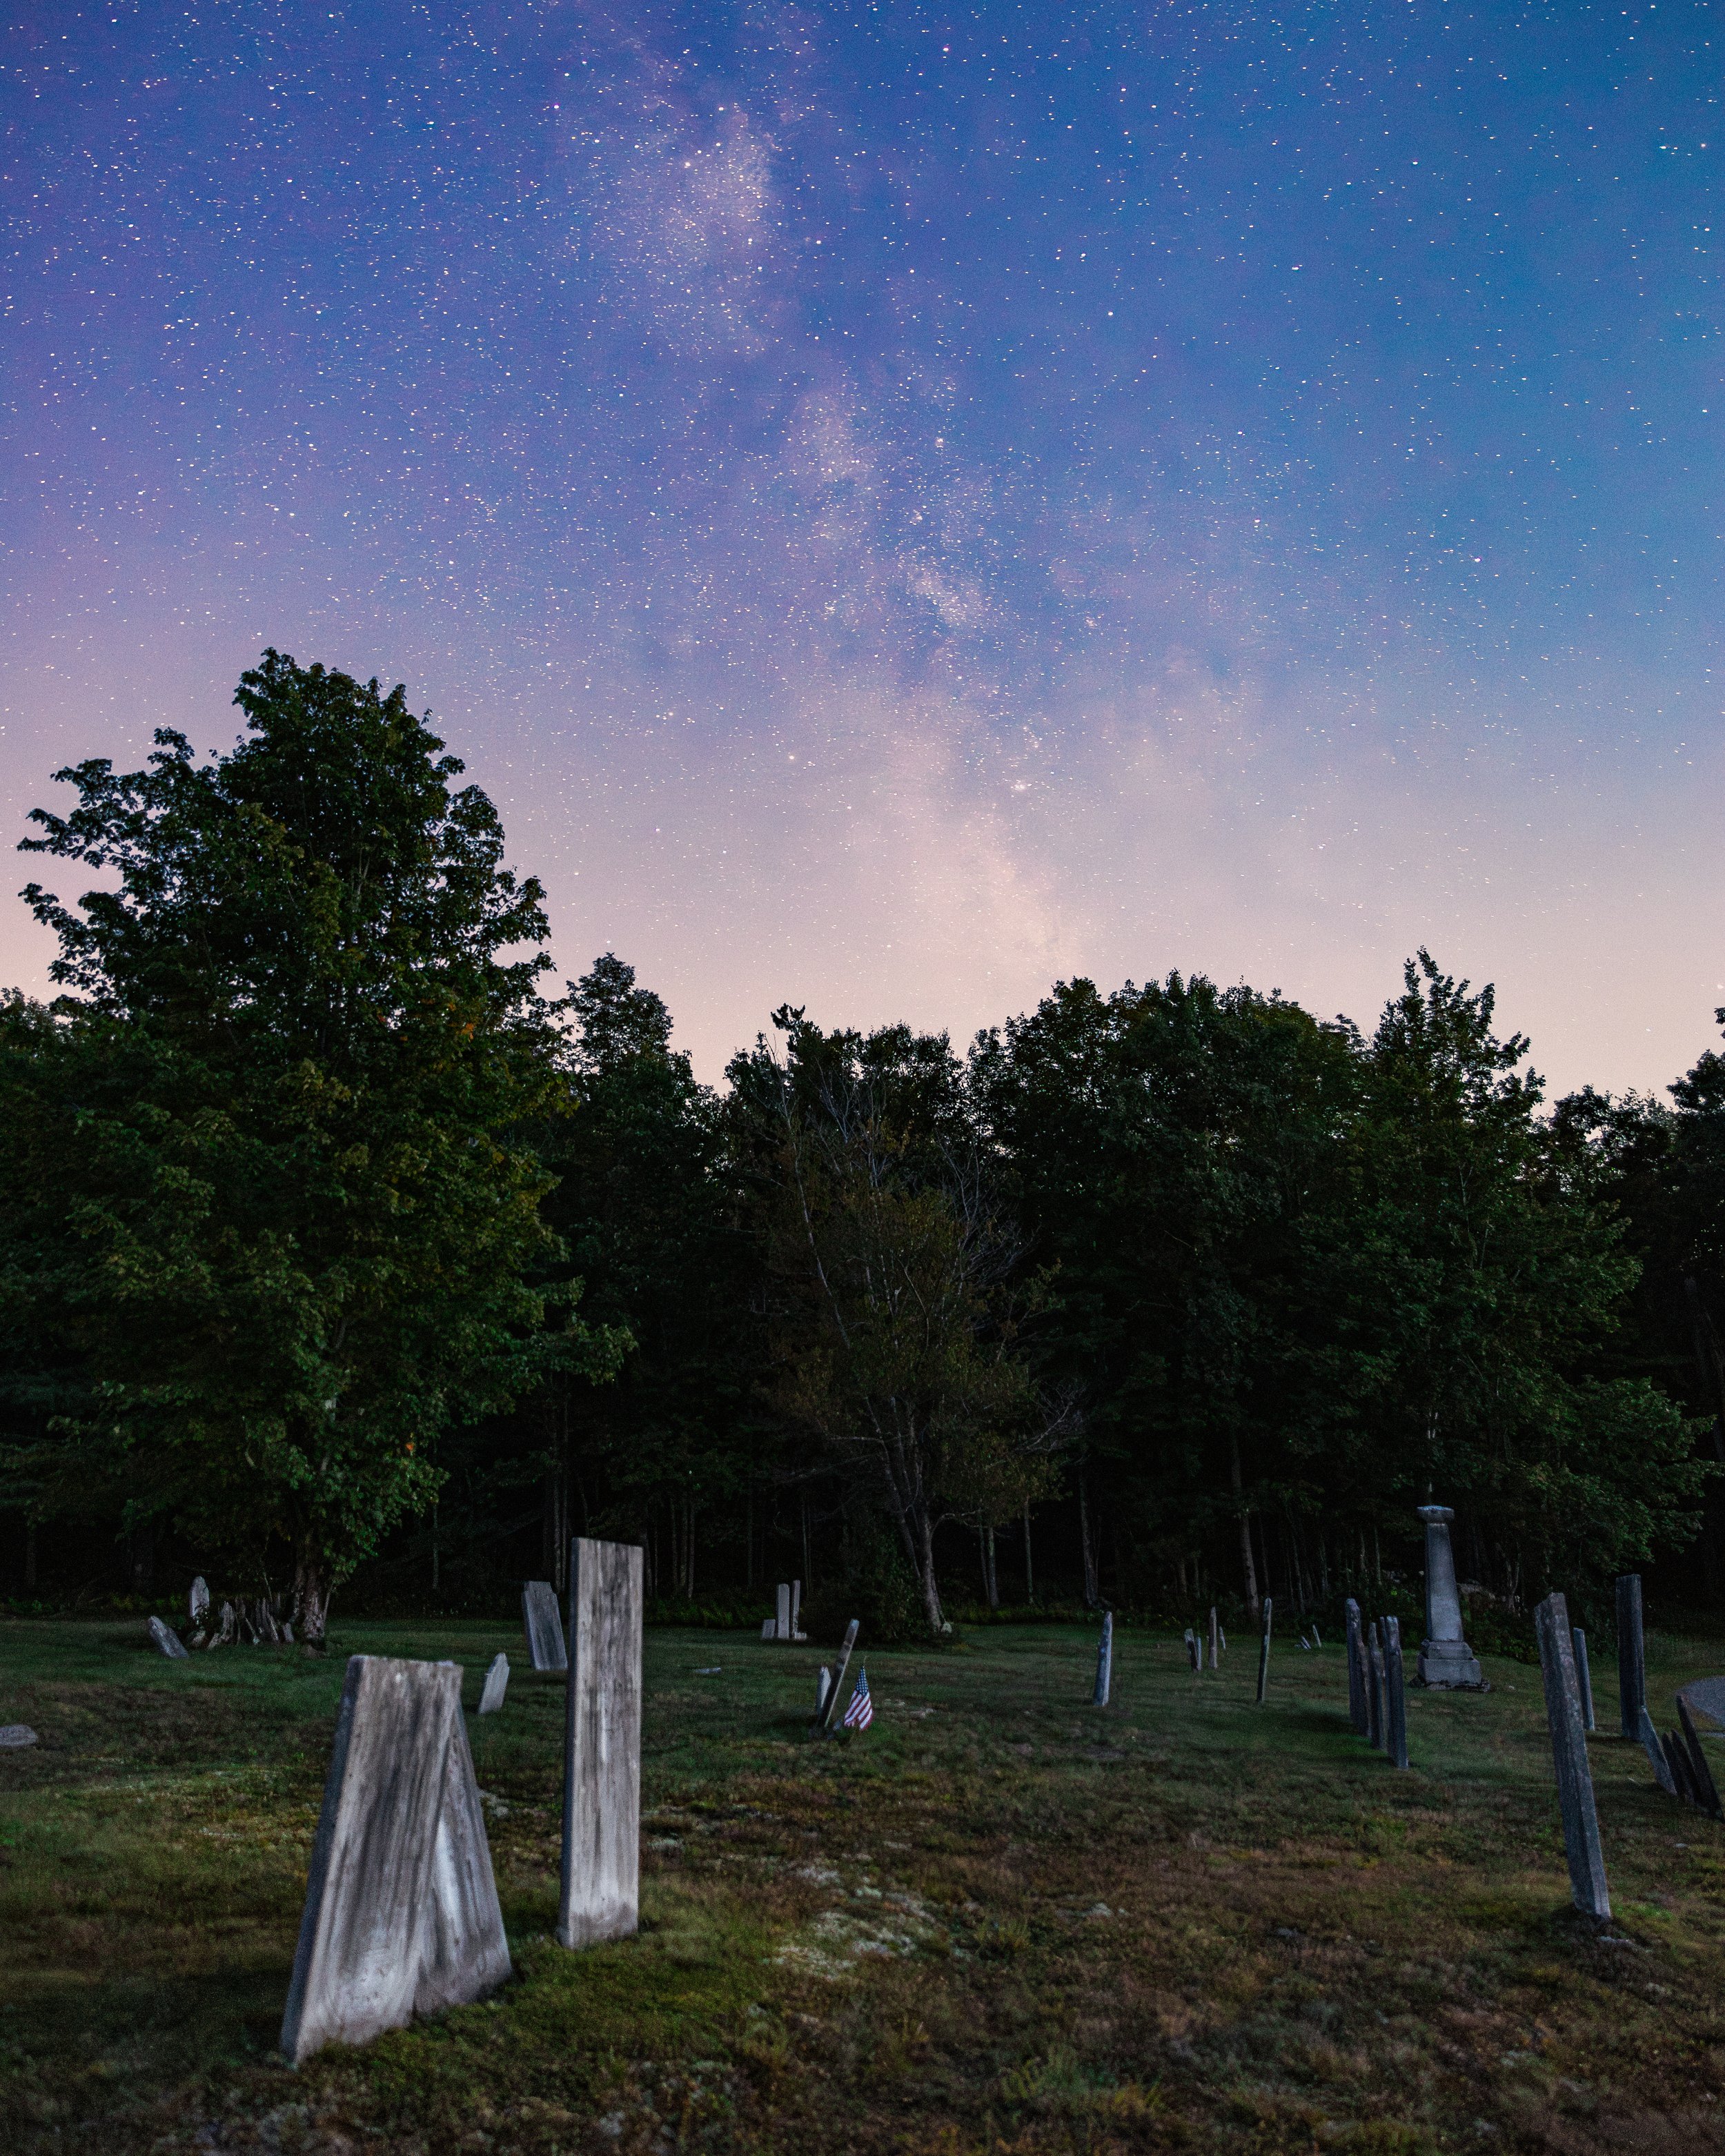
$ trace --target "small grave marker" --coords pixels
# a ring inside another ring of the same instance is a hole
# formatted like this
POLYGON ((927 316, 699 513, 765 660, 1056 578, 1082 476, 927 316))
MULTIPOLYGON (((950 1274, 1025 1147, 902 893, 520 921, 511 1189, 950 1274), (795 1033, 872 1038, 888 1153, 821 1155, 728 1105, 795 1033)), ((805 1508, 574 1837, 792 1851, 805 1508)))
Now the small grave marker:
POLYGON ((1093 1695, 1093 1704, 1100 1708, 1109 1705, 1111 1676, 1113 1614, 1111 1610, 1104 1613, 1097 1653, 1097 1660, 1093 1695))
POLYGON ((532 1668, 536 1671, 557 1674, 567 1671, 568 1665, 567 1648, 554 1588, 546 1581, 530 1581, 524 1585, 522 1597, 524 1627, 532 1668))
POLYGON ((1611 1912, 1574 1665, 1573 1642, 1564 1595, 1554 1592, 1536 1607, 1535 1621, 1574 1903, 1579 1912, 1599 1919, 1609 1919, 1611 1912))
POLYGON ((331 2042, 362 2044, 422 2013, 473 2001, 506 1979, 511 1968, 475 1778, 460 1709, 461 1672, 456 1666, 356 1655, 348 1662, 280 2041, 295 2065, 331 2042))
POLYGON ((639 1923, 640 1750, 644 1557, 640 1547, 578 1537, 571 1546, 568 1634, 571 1652, 565 1741, 565 1782, 558 1942, 571 1949, 634 1933, 639 1923))
POLYGON ((39 1741, 38 1733, 28 1724, 0 1725, 0 1748, 24 1748, 36 1744, 39 1741))
POLYGON ((187 1650, 182 1640, 159 1616, 152 1615, 147 1620, 147 1626, 151 1640, 162 1655, 169 1659, 188 1659, 187 1650))
POLYGON ((505 1702, 510 1673, 510 1666, 506 1654, 500 1652, 488 1668, 477 1712, 481 1715, 492 1714, 501 1710, 505 1702))

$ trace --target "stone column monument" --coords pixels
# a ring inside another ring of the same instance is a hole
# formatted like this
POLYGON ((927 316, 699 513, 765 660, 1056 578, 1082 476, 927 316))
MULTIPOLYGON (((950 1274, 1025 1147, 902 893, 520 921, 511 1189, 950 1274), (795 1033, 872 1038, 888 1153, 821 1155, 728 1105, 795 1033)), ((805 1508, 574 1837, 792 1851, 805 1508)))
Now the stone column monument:
POLYGON ((1452 1508, 1431 1503, 1417 1508, 1425 1527, 1425 1636, 1417 1662, 1420 1681, 1432 1688, 1475 1688, 1483 1682, 1480 1665, 1466 1642, 1450 1535, 1452 1508))

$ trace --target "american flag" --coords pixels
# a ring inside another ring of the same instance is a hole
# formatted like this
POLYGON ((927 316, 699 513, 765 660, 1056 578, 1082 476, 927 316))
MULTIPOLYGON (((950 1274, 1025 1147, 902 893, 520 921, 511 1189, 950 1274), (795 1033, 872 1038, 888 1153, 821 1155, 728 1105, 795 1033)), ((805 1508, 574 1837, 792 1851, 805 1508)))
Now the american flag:
POLYGON ((865 1667, 860 1672, 857 1685, 843 1717, 843 1727, 860 1731, 865 1729, 872 1721, 873 1707, 865 1667))

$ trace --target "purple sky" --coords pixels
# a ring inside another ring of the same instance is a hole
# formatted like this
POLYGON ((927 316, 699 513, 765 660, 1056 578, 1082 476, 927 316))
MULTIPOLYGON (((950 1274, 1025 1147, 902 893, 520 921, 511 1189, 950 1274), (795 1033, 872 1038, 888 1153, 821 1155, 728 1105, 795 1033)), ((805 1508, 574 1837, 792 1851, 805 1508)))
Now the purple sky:
MULTIPOLYGON (((1701 6, 916 8, 54 6, 11 28, 0 95, 7 210, 0 557, 10 599, 0 658, 5 817, 13 830, 73 757, 139 761, 157 723, 226 746, 234 680, 265 644, 407 686, 501 806, 518 865, 546 878, 564 970, 613 947, 666 997, 705 1075, 788 998, 829 1024, 905 1018, 965 1036, 1080 971, 1108 986, 1179 968, 1251 982, 1370 1022, 1417 943, 1499 994, 1555 1086, 1660 1086, 1710 1044, 1724 988, 1720 638, 1714 17, 1701 6)), ((0 976, 42 987, 44 942, 16 901, 0 912, 0 976)))

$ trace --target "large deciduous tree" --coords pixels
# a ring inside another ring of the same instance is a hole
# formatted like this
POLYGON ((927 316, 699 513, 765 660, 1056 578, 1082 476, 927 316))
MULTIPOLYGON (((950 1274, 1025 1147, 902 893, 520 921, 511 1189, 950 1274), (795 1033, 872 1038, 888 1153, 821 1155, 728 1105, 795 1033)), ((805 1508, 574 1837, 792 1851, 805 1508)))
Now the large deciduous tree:
POLYGON ((13 1002, 0 1040, 8 1165, 0 1198, 0 1303, 22 1431, 11 1472, 41 1512, 117 1492, 136 1516, 168 1512, 208 1541, 246 1546, 265 1568, 285 1553, 301 1636, 321 1640, 331 1590, 394 1522, 433 1502, 439 1430, 504 1405, 557 1363, 602 1376, 625 1343, 573 1319, 574 1284, 547 1317, 547 1265, 555 1242, 540 1213, 552 1179, 521 1133, 567 1113, 571 1085, 538 984, 547 928, 539 885, 509 871, 495 809, 395 690, 270 652, 237 691, 248 730, 230 753, 199 758, 182 733, 162 731, 144 769, 121 775, 102 758, 57 773, 79 796, 69 814, 37 810, 28 848, 94 869, 103 882, 72 906, 33 883, 25 896, 60 943, 52 1011, 13 1002))

